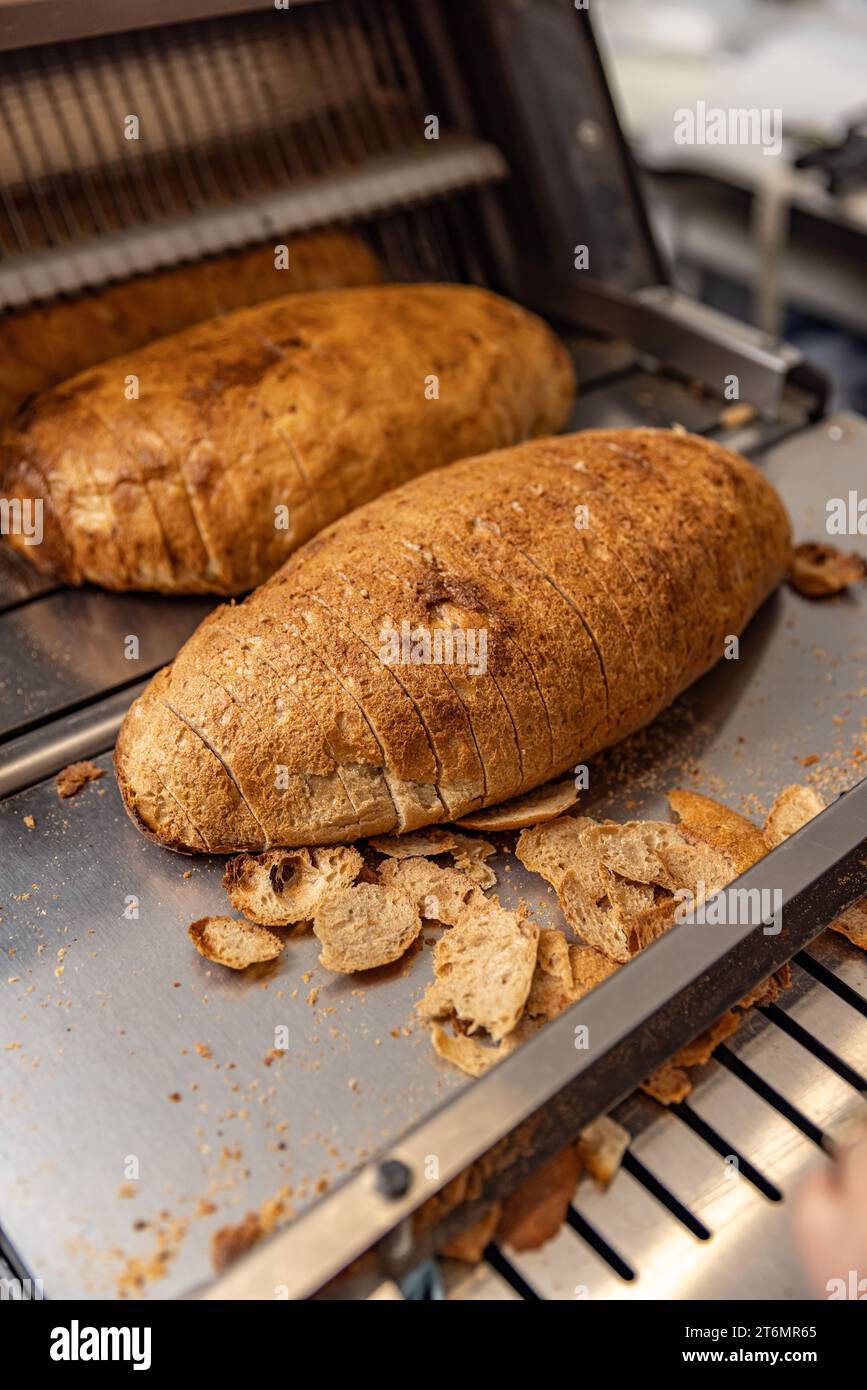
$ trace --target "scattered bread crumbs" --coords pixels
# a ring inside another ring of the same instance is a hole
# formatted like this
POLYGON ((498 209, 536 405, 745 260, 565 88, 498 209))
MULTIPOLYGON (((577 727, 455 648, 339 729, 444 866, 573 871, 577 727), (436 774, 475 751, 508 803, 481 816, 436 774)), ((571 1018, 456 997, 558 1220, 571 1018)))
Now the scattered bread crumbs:
POLYGON ((266 1067, 270 1067, 276 1059, 277 1060, 285 1055, 285 1049, 277 1048, 275 1047, 269 1051, 263 1059, 263 1063, 266 1067))
POLYGON ((23 817, 23 822, 28 829, 32 829, 36 827, 36 820, 32 815, 28 814, 23 817))
POLYGON ((314 1008, 321 988, 317 986, 310 990, 306 998, 306 1003, 310 1008, 314 1008))
MULTIPOLYGON (((117 1278, 117 1293, 119 1298, 141 1296, 148 1285, 163 1279, 186 1234, 186 1225, 178 1222, 169 1222, 167 1226, 159 1228, 156 1233, 157 1251, 149 1257, 131 1257, 126 1261, 117 1278)), ((163 1213, 163 1218, 167 1219, 167 1214, 163 1213)))
POLYGON ((88 759, 70 764, 57 775, 56 784, 59 799, 68 799, 74 796, 90 782, 102 778, 105 774, 105 770, 98 767, 88 759))
POLYGON ((210 1059, 213 1055, 209 1046, 203 1043, 196 1043, 194 1049, 199 1056, 205 1059, 210 1059))
POLYGON ((241 1222, 221 1228, 211 1235, 211 1261, 216 1274, 224 1272, 234 1261, 277 1228, 294 1217, 294 1211, 290 1202, 291 1188, 284 1186, 276 1197, 266 1199, 257 1212, 248 1212, 241 1222))
POLYGON ((168 1098, 171 1102, 176 1103, 180 1103, 182 1099, 181 1093, 177 1092, 174 1092, 169 1094, 168 1098))
POLYGON ((124 1184, 119 1187, 117 1194, 118 1198, 123 1199, 133 1199, 137 1194, 137 1190, 135 1186, 131 1184, 124 1184))

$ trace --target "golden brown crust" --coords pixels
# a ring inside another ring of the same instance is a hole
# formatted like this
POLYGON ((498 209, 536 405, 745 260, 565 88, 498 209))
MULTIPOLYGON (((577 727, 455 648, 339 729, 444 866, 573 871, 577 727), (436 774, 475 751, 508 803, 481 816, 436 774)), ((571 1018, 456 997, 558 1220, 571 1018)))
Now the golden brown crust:
MULTIPOLYGON (((137 818, 159 835, 159 814, 166 814, 163 843, 195 849, 164 796, 136 808, 141 775, 130 770, 130 758, 152 767, 213 851, 333 843, 433 824, 474 809, 481 793, 490 806, 565 772, 659 712, 721 654, 724 635, 738 633, 786 571, 789 557, 788 522, 778 495, 752 465, 703 441, 647 430, 539 440, 423 476, 333 524, 242 605, 223 610, 194 634, 174 663, 137 701, 124 727, 120 763, 137 818), (666 555, 664 593, 682 595, 680 621, 646 627, 652 572, 649 563, 638 583, 638 543, 621 591, 614 559, 617 516, 601 496, 592 504, 603 541, 582 544, 570 510, 572 494, 552 482, 552 458, 603 460, 612 494, 622 454, 608 448, 613 439, 627 452, 623 468, 637 525, 647 477, 653 525, 678 538, 666 555), (434 627, 447 589, 450 621, 471 625, 487 614, 487 663, 477 672, 383 659, 379 640, 387 617, 399 630, 405 614, 434 627), (507 691, 536 721, 520 752, 524 786, 514 787, 519 764, 509 741, 519 720, 492 722, 493 702, 507 691), (374 565, 390 534, 392 547, 407 539, 406 558, 380 581, 374 565), (350 774, 380 790, 363 818, 346 778, 350 774), (461 550, 438 545, 455 533, 479 556, 474 574, 459 561, 461 550), (165 752, 177 732, 178 719, 200 742, 186 741, 181 762, 165 752), (255 655, 230 667, 223 628, 255 655), (420 549, 419 519, 425 517, 440 572, 420 549), (337 693, 356 712, 351 726, 337 709, 337 693), (696 495, 700 512, 717 509, 720 524, 693 516, 696 495), (533 656, 534 669, 514 659, 519 647, 533 656), (282 766, 288 780, 275 788, 275 773, 282 766), (659 476, 668 479, 663 512, 659 476), (603 573, 607 598, 593 587, 603 573), (540 691, 551 723, 541 718, 540 691)), ((740 819, 740 835, 726 842, 735 874, 766 849, 762 833, 740 819)), ((682 812, 685 838, 713 845, 721 813, 711 804, 711 825, 682 812)), ((701 805, 694 793, 684 793, 683 809, 701 805)))
POLYGON ((293 292, 375 283, 382 275, 376 258, 359 238, 340 232, 321 232, 288 240, 288 269, 276 269, 273 243, 154 273, 92 293, 13 313, 0 319, 0 417, 7 417, 25 397, 38 393, 96 364, 205 320, 293 292))
POLYGON ((512 443, 565 424, 575 387, 569 356, 545 324, 516 305, 475 287, 442 285, 374 286, 285 296, 210 320, 110 360, 43 393, 18 411, 6 435, 5 460, 11 488, 25 467, 43 475, 74 561, 62 571, 70 583, 88 579, 116 589, 240 593, 262 582, 302 543, 350 509, 417 474, 467 454, 512 443))

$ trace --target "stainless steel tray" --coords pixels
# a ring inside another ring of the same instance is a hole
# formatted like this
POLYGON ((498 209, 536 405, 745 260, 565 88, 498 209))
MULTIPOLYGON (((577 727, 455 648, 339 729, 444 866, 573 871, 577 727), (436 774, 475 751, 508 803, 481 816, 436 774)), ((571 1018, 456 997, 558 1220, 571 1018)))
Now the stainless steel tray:
MULTIPOLYGON (((319 969, 315 939, 292 940, 275 970, 239 979, 201 961, 187 941, 184 926, 197 916, 225 909, 220 862, 178 859, 143 840, 126 820, 111 775, 61 804, 47 781, 0 804, 0 941, 7 954, 0 997, 0 1222, 15 1253, 52 1296, 105 1296, 136 1289, 138 1274, 157 1297, 187 1292, 208 1278, 210 1233, 277 1197, 298 1214, 326 1198, 328 1189, 470 1083, 434 1058, 426 1034, 413 1024, 413 1006, 429 977, 428 951, 372 980, 342 980, 319 969), (287 1027, 286 1055, 274 1059, 275 1029, 287 1027)), ((666 788, 686 782, 758 815, 786 782, 811 778, 831 797, 861 775, 867 691, 867 633, 863 593, 811 604, 784 589, 764 608, 741 641, 741 657, 708 675, 625 756, 621 749, 600 763, 584 808, 620 817, 664 813, 666 788)), ((791 510, 799 538, 822 538, 825 499, 861 485, 867 423, 843 415, 781 443, 765 462, 791 510)), ((509 857, 496 860, 503 901, 525 897, 539 906, 539 919, 560 920, 547 892, 509 857)), ((606 423, 603 391, 595 420, 586 412, 583 424, 606 423)))

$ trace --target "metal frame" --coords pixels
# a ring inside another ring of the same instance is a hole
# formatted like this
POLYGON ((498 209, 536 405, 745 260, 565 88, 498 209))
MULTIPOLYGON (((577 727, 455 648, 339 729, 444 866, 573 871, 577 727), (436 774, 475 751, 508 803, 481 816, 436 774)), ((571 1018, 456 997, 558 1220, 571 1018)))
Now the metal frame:
MULTIPOLYGON (((0 51, 42 44, 47 33, 56 42, 172 23, 273 8, 273 0, 137 0, 136 5, 125 9, 114 0, 24 0, 0 0, 0 51)), ((314 0, 301 0, 312 4, 314 0)))
MULTIPOLYGON (((834 918, 867 890, 867 778, 726 889, 781 891, 783 930, 772 936, 751 922, 712 928, 684 921, 446 1105, 387 1154, 347 1182, 286 1231, 274 1237, 202 1294, 208 1299, 272 1298, 275 1285, 287 1286, 291 1298, 309 1297, 375 1246, 376 1258, 363 1268, 362 1277, 374 1281, 406 1271, 452 1233, 452 1226, 430 1228, 418 1241, 412 1237, 411 1217, 436 1193, 507 1136, 518 1132, 518 1141, 504 1149, 479 1200, 489 1200, 512 1189, 527 1171, 555 1153, 587 1123, 627 1096, 647 1075, 809 942, 834 918), (391 1195, 379 1176, 389 1163, 403 1166, 406 1185, 391 1195), (425 1164, 432 1154, 440 1162, 436 1181, 425 1179, 425 1164), (576 1025, 586 1028, 590 1047, 576 1052, 576 1025)), ((459 1210, 460 1225, 470 1223, 478 1207, 469 1204, 459 1210)))
POLYGON ((807 363, 799 350, 700 302, 667 285, 653 285, 629 295, 576 275, 571 282, 531 265, 520 268, 513 290, 523 302, 553 317, 625 339, 656 361, 712 388, 722 399, 726 378, 733 374, 738 377, 740 397, 772 417, 779 415, 788 386, 803 392, 810 402, 810 420, 822 415, 829 387, 823 375, 807 363))

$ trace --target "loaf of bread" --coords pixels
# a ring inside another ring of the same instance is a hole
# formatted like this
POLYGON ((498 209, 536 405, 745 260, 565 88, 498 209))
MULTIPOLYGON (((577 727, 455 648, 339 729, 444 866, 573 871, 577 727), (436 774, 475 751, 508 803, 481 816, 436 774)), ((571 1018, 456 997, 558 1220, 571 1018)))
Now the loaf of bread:
POLYGON ((221 852, 337 842, 452 820, 540 785, 647 723, 716 661, 785 574, 790 560, 789 518, 774 488, 752 464, 712 442, 667 430, 594 431, 538 440, 426 474, 347 516, 313 540, 243 604, 217 609, 131 707, 120 731, 115 764, 126 807, 138 826, 175 850, 221 852))
POLYGON ((277 267, 274 244, 221 256, 140 277, 93 292, 0 316, 0 418, 6 418, 28 396, 59 383, 89 367, 216 316, 294 292, 370 284, 382 278, 376 257, 359 238, 342 232, 322 232, 286 241, 285 269, 277 267))
POLYGON ((457 285, 385 285, 289 296, 210 321, 101 365, 36 398, 18 411, 1 447, 6 497, 44 497, 44 538, 38 546, 10 537, 30 561, 74 584, 89 581, 111 588, 239 594, 267 579, 301 543, 354 507, 430 468, 565 426, 573 398, 575 380, 566 350, 541 320, 487 290, 457 285))

